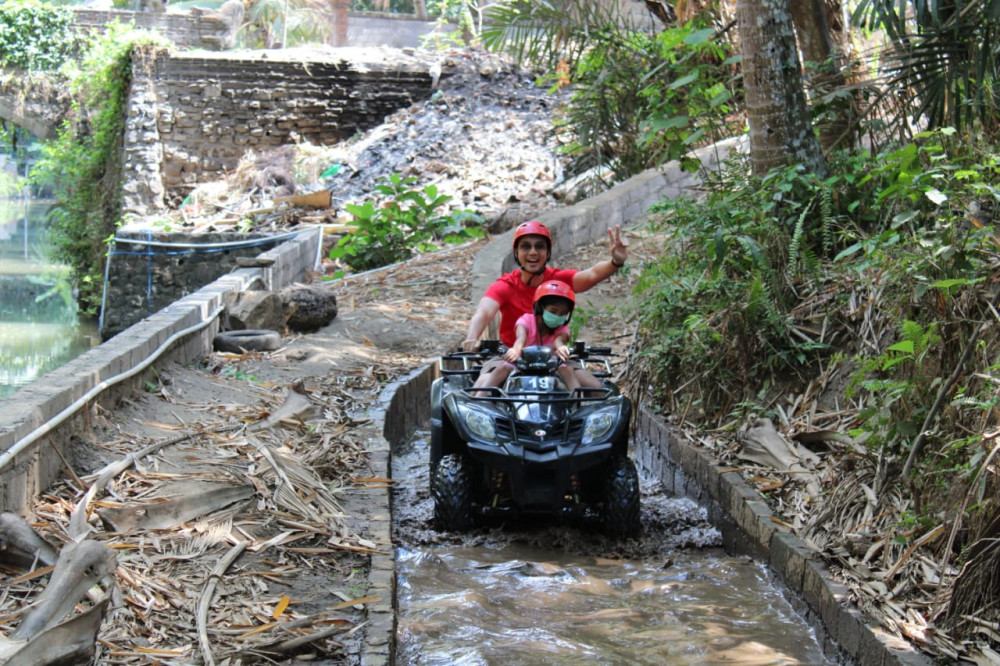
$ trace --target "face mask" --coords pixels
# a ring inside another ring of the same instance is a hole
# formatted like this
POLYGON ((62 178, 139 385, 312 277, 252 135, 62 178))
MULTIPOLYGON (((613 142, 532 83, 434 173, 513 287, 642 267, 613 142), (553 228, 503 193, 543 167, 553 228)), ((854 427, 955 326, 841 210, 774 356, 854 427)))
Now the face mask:
POLYGON ((569 316, 561 316, 554 314, 547 310, 543 310, 542 315, 544 324, 551 329, 555 329, 564 324, 568 320, 569 316))

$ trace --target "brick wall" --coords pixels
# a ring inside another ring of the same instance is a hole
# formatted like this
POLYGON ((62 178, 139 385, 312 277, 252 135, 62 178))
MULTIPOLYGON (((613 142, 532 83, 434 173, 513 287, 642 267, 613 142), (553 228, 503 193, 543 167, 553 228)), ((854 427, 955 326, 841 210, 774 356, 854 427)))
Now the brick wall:
POLYGON ((139 216, 179 203, 197 183, 226 174, 249 151, 257 152, 299 141, 326 146, 381 123, 386 116, 432 94, 428 63, 398 50, 348 48, 329 50, 329 55, 310 51, 308 61, 297 58, 295 50, 212 53, 169 53, 161 50, 134 57, 133 82, 125 139, 125 172, 133 182, 125 186, 125 210, 139 216))
POLYGON ((78 29, 96 31, 103 30, 107 24, 117 22, 124 25, 131 24, 137 28, 154 30, 180 48, 195 48, 211 50, 230 48, 231 32, 229 24, 220 16, 213 13, 195 9, 187 13, 143 12, 120 10, 97 10, 73 7, 75 15, 74 24, 78 29))
MULTIPOLYGON (((106 340, 237 268, 240 258, 257 257, 289 239, 288 235, 224 233, 220 232, 199 234, 154 232, 150 230, 122 229, 116 235, 109 260, 100 327, 102 338, 106 340)), ((262 269, 265 283, 256 288, 268 288, 271 284, 290 284, 303 278, 305 269, 314 267, 320 229, 305 229, 295 237, 310 240, 294 244, 297 252, 290 254, 289 246, 282 250, 287 262, 262 269)))

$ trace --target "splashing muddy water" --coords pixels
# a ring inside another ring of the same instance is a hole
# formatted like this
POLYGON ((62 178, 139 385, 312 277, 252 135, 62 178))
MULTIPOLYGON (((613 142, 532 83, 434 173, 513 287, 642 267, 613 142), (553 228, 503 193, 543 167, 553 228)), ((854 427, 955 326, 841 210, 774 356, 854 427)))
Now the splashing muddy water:
POLYGON ((775 586, 766 568, 745 558, 727 556, 719 546, 722 536, 707 520, 703 509, 689 500, 666 496, 655 483, 643 481, 643 535, 620 543, 606 539, 592 526, 543 524, 485 527, 464 535, 435 532, 431 520, 433 509, 427 486, 427 442, 424 436, 393 452, 393 474, 397 484, 393 499, 394 540, 397 545, 397 665, 507 664, 830 664, 813 632, 775 586))

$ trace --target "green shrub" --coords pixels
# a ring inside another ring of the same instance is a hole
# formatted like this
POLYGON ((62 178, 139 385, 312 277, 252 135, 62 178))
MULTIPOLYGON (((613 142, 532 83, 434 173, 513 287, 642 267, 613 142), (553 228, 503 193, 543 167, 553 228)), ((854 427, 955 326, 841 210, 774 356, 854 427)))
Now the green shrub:
MULTIPOLYGON (((969 207, 1000 209, 995 182, 1000 175, 995 155, 973 152, 943 133, 920 134, 913 144, 875 157, 831 155, 831 177, 821 181, 792 167, 776 170, 760 180, 748 177, 744 157, 735 157, 723 172, 706 178, 708 193, 703 201, 680 200, 663 203, 653 211, 670 238, 660 259, 644 271, 639 281, 641 329, 648 370, 666 386, 680 381, 703 408, 713 413, 753 400, 780 384, 808 376, 835 354, 846 353, 855 365, 854 387, 889 406, 896 423, 919 421, 919 400, 900 400, 893 386, 928 390, 940 365, 957 352, 954 344, 929 348, 908 363, 887 364, 881 356, 897 339, 857 342, 873 331, 852 332, 829 345, 831 326, 851 330, 857 316, 848 302, 851 292, 878 299, 886 326, 897 328, 908 319, 919 329, 954 333, 969 326, 966 321, 953 321, 946 305, 958 298, 975 299, 976 288, 995 260, 997 243, 992 222, 970 222, 969 207), (825 299, 821 315, 810 311, 817 298, 825 299), (829 328, 822 344, 818 334, 829 328)), ((886 431, 873 421, 869 432, 886 431)), ((968 392, 981 395, 977 385, 968 392)))
POLYGON ((68 57, 75 53, 78 47, 78 39, 72 27, 73 14, 70 10, 51 6, 30 0, 11 0, 0 5, 0 66, 33 70, 51 70, 59 68, 68 57))
POLYGON ((112 24, 107 32, 92 42, 79 63, 69 61, 60 73, 67 78, 66 86, 73 97, 72 110, 55 139, 43 145, 41 158, 29 176, 32 183, 52 189, 57 202, 50 208, 49 221, 57 259, 71 267, 79 290, 80 305, 85 312, 94 313, 100 304, 107 240, 114 235, 121 217, 121 150, 134 55, 146 48, 155 48, 163 43, 162 39, 147 32, 112 24))
POLYGON ((417 178, 394 174, 379 181, 374 191, 382 197, 359 204, 347 204, 345 209, 353 215, 356 229, 353 233, 345 235, 330 252, 330 259, 341 259, 355 271, 372 269, 410 258, 414 251, 421 252, 437 249, 437 243, 454 243, 482 236, 484 231, 478 226, 466 226, 470 222, 477 225, 483 221, 481 217, 468 210, 458 210, 446 215, 439 211, 452 197, 439 194, 435 185, 414 189, 417 178))
MULTIPOLYGON (((777 169, 762 179, 750 178, 743 156, 729 161, 725 170, 706 179, 706 199, 665 202, 655 209, 659 227, 668 237, 661 256, 642 271, 637 288, 640 320, 639 381, 659 387, 658 406, 726 420, 740 411, 764 412, 780 396, 801 393, 809 379, 839 374, 858 417, 852 434, 873 449, 895 455, 905 453, 922 427, 945 380, 956 366, 972 331, 984 321, 994 322, 988 283, 1000 262, 995 222, 1000 218, 1000 162, 991 150, 979 150, 945 131, 918 135, 913 143, 876 156, 831 155, 831 177, 821 181, 794 168, 777 169)), ((980 447, 981 420, 996 404, 994 350, 1000 339, 995 333, 977 349, 934 425, 945 440, 931 461, 940 470, 964 469, 969 447, 980 447), (944 432, 961 433, 952 442, 944 432)))

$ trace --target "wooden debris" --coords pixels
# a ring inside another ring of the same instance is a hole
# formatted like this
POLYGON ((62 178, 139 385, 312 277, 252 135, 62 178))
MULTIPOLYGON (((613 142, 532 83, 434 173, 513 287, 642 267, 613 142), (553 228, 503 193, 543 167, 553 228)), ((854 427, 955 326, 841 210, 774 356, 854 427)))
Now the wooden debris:
POLYGON ((47 566, 56 563, 58 552, 47 542, 21 517, 8 512, 0 513, 0 562, 21 567, 31 567, 37 563, 47 566))
POLYGON ((103 579, 114 573, 116 564, 116 556, 113 550, 95 541, 85 540, 78 543, 66 544, 60 553, 50 581, 30 611, 12 635, 16 639, 30 640, 41 632, 58 624, 86 594, 89 589, 103 579))
MULTIPOLYGON (((253 495, 254 489, 248 486, 218 485, 208 484, 207 488, 193 491, 188 487, 184 493, 171 498, 162 498, 158 501, 108 508, 98 511, 103 522, 117 532, 127 534, 140 530, 157 530, 168 529, 200 517, 239 501, 247 499, 253 495)), ((176 492, 168 485, 164 492, 171 493, 176 492)))

